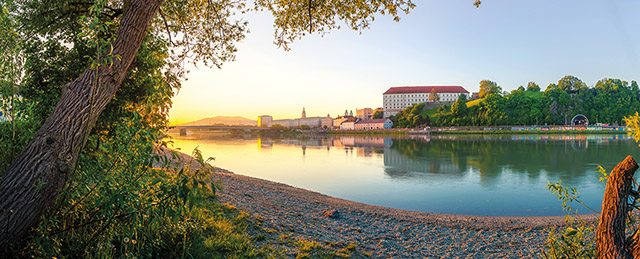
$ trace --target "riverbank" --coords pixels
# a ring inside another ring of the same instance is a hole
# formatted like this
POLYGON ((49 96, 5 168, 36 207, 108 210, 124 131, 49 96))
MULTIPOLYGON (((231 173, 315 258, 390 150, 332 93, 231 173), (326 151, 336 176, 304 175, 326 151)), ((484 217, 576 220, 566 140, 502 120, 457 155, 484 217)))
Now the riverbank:
POLYGON ((375 130, 371 131, 351 130, 338 130, 326 131, 326 134, 331 135, 404 135, 412 131, 405 129, 390 129, 388 130, 375 130))
POLYGON ((335 135, 420 135, 443 134, 569 134, 573 135, 578 134, 627 134, 626 127, 606 126, 480 126, 476 127, 462 126, 460 127, 408 128, 398 129, 391 129, 368 131, 344 130, 340 130, 326 131, 326 134, 335 135))
POLYGON ((545 135, 556 135, 561 134, 574 135, 597 134, 616 134, 614 135, 623 134, 627 134, 626 131, 542 131, 520 130, 513 131, 511 130, 448 130, 444 131, 432 131, 431 134, 438 135, 455 135, 453 134, 464 135, 466 134, 471 135, 483 134, 492 135, 490 134, 499 135, 507 134, 518 135, 526 134, 545 135))
POLYGON ((435 134, 626 134, 626 127, 610 126, 488 126, 472 127, 464 126, 462 127, 450 127, 434 128, 430 130, 430 133, 435 134))
MULTIPOLYGON (((330 251, 344 251, 355 258, 367 257, 376 258, 534 258, 539 257, 548 235, 547 231, 563 225, 566 217, 488 217, 440 214, 402 210, 365 204, 328 196, 315 192, 271 181, 236 174, 225 169, 215 168, 212 178, 214 182, 221 190, 217 191, 216 201, 238 208, 241 213, 246 213, 255 227, 248 230, 255 240, 257 245, 271 247, 289 259, 302 254, 311 247, 318 247, 330 251)), ((181 154, 183 161, 191 161, 189 156, 181 154)), ((593 215, 586 218, 594 219, 593 215)))
POLYGON ((220 203, 227 203, 248 214, 250 219, 257 226, 250 234, 265 237, 259 243, 283 251, 286 257, 294 257, 300 253, 304 246, 318 246, 338 250, 347 250, 353 257, 393 258, 530 258, 539 257, 548 235, 547 231, 563 224, 565 217, 488 217, 449 215, 401 210, 364 204, 337 198, 275 182, 235 174, 217 167, 212 176, 216 185, 221 187, 216 198, 220 203))
MULTIPOLYGON (((530 258, 539 257, 548 235, 547 230, 562 225, 565 217, 484 217, 438 214, 401 210, 364 204, 337 198, 275 182, 234 174, 226 170, 217 169, 212 178, 222 187, 218 197, 219 202, 232 204, 252 216, 261 227, 272 235, 268 240, 271 245, 278 246, 289 249, 281 244, 283 237, 288 239, 314 241, 324 245, 344 247, 354 244, 361 253, 376 258, 423 258, 427 257, 448 258, 530 258)), ((288 251, 293 255, 296 251, 288 251)))

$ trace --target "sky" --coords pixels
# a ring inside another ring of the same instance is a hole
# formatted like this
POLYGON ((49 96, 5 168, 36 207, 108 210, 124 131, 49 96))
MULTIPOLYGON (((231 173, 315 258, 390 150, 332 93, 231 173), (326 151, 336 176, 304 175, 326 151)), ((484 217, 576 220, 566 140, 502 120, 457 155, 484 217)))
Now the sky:
POLYGON ((289 52, 273 44, 273 18, 267 13, 251 13, 243 18, 249 22, 250 32, 242 42, 238 43, 236 61, 224 64, 222 68, 191 67, 188 79, 174 98, 170 118, 172 125, 208 117, 223 116, 242 116, 254 120, 260 115, 272 115, 274 119, 299 118, 304 106, 308 116, 340 116, 347 110, 382 107, 382 93, 394 86, 420 86, 459 85, 471 92, 478 92, 479 81, 487 79, 497 82, 504 90, 510 91, 533 80, 543 88, 566 75, 574 75, 591 87, 602 78, 617 78, 627 81, 640 80, 640 0, 538 0, 534 1, 512 0, 484 0, 479 9, 472 6, 473 0, 415 0, 416 8, 395 23, 390 16, 377 15, 370 29, 359 32, 343 28, 322 36, 311 35, 293 43, 289 52))

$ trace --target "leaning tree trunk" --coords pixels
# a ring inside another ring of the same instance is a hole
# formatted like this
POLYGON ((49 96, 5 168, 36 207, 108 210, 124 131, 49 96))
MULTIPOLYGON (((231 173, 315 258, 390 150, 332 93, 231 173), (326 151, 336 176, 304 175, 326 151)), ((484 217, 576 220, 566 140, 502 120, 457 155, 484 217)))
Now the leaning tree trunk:
POLYGON ((54 201, 65 184, 87 139, 87 134, 93 127, 99 115, 113 97, 124 78, 129 67, 145 36, 153 18, 164 0, 132 0, 125 10, 113 44, 113 55, 117 55, 111 68, 100 67, 99 71, 88 69, 72 82, 63 87, 62 94, 53 112, 33 138, 0 179, 0 247, 4 247, 22 238, 38 220, 48 205, 54 201))
POLYGON ((628 204, 628 199, 633 189, 633 176, 638 167, 638 165, 630 155, 614 168, 608 178, 604 195, 603 200, 599 224, 596 233, 596 258, 633 258, 640 255, 637 242, 627 240, 625 230, 626 220, 631 208, 628 204))

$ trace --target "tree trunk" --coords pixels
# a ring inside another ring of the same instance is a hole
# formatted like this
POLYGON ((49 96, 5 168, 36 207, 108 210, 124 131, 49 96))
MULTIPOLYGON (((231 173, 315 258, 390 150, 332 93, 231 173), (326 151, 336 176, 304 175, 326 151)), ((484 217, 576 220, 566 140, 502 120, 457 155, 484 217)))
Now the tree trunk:
POLYGON ((627 217, 630 210, 629 206, 627 202, 630 194, 633 188, 633 176, 638 167, 638 165, 630 155, 614 168, 608 178, 602 204, 600 220, 596 234, 596 258, 634 258, 633 255, 638 254, 637 247, 634 243, 626 241, 625 226, 627 217))
POLYGON ((164 0, 132 0, 124 13, 113 44, 113 48, 114 62, 111 68, 101 67, 97 70, 88 69, 72 82, 64 86, 60 99, 52 113, 30 142, 2 176, 0 182, 0 248, 19 240, 35 225, 48 205, 52 204, 65 184, 87 139, 87 134, 93 127, 99 115, 113 97, 124 78, 128 69, 146 34, 151 22, 164 0))

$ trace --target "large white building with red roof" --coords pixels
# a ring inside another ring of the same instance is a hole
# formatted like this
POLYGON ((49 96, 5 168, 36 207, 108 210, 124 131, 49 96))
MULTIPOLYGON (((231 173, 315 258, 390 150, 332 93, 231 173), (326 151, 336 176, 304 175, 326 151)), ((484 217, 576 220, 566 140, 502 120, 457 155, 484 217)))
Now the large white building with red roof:
POLYGON ((419 103, 425 103, 430 102, 428 98, 431 92, 435 91, 438 95, 440 102, 452 102, 458 99, 461 94, 469 95, 469 92, 461 86, 412 86, 410 87, 392 87, 383 93, 383 101, 384 117, 395 115, 403 108, 419 103))

